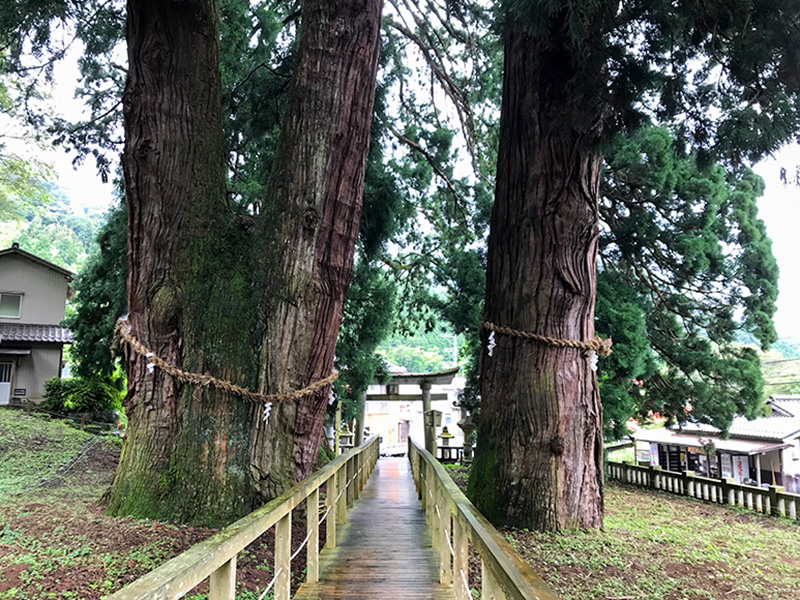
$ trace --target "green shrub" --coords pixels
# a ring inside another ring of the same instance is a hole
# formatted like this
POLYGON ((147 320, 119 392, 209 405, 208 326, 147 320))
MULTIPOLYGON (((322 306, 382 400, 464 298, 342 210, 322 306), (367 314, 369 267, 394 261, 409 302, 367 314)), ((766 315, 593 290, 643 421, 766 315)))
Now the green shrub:
POLYGON ((72 413, 120 410, 123 393, 118 389, 118 385, 115 377, 95 375, 90 377, 76 377, 65 379, 53 378, 45 382, 45 400, 43 404, 44 409, 65 413, 72 413))

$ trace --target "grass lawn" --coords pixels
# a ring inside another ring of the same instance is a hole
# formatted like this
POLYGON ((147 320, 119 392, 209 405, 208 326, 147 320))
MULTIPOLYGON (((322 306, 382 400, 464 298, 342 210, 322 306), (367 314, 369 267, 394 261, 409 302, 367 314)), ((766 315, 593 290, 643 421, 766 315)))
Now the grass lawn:
POLYGON ((507 535, 523 558, 559 592, 565 600, 591 599, 682 600, 800 600, 800 527, 789 522, 660 493, 612 485, 608 485, 605 497, 606 514, 604 531, 571 533, 566 535, 539 534, 522 531, 506 531, 507 535))
MULTIPOLYGON (((159 522, 107 516, 98 501, 111 484, 119 457, 120 440, 90 435, 58 420, 51 420, 16 410, 0 409, 0 585, 0 600, 100 600, 214 533, 212 529, 171 525, 159 522)), ((274 535, 271 530, 240 553, 237 572, 240 600, 256 600, 272 576, 274 535)), ((207 584, 202 584, 187 597, 202 600, 207 597, 207 584)), ((293 541, 300 542, 305 536, 305 525, 294 527, 293 541)), ((305 560, 304 550, 296 559, 298 564, 305 560)), ((295 574, 295 588, 301 575, 299 567, 295 574)))
MULTIPOLYGON (((654 492, 612 485, 606 487, 606 515, 604 531, 542 534, 510 529, 503 532, 526 561, 566 600, 800 600, 800 527, 789 522, 654 492)), ((0 408, 0 600, 99 600, 211 534, 213 530, 107 516, 97 501, 111 483, 119 454, 119 441, 89 435, 63 423, 0 408)), ((255 600, 272 576, 273 536, 271 530, 239 555, 237 574, 239 600, 255 600)), ((463 468, 448 467, 459 485, 466 486, 467 474, 463 468)), ((296 559, 298 568, 292 570, 297 587, 305 563, 304 550, 296 559)), ((304 525, 294 525, 293 542, 298 544, 305 536, 304 525)), ((194 600, 205 599, 206 585, 189 595, 194 600)), ((472 562, 471 581, 479 572, 478 563, 472 562)))
MULTIPOLYGON (((521 556, 566 600, 800 600, 800 526, 788 521, 647 490, 607 483, 605 490, 605 518, 603 531, 545 534, 509 529, 502 531, 521 556)), ((447 468, 462 489, 466 486, 467 472, 463 467, 447 468)))
POLYGON ((16 504, 20 498, 31 497, 89 502, 97 499, 98 493, 110 484, 109 475, 113 478, 113 471, 118 460, 121 442, 118 438, 94 435, 80 430, 64 421, 35 414, 29 415, 22 411, 11 409, 0 409, 0 474, 0 506, 16 504))

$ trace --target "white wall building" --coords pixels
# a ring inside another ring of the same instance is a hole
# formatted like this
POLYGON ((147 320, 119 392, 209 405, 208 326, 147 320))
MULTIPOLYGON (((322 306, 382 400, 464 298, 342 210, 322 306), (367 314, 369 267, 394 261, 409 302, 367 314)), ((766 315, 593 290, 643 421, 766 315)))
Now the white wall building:
MULTIPOLYGON (((402 451, 406 447, 408 435, 422 443, 424 435, 422 392, 418 384, 394 384, 384 385, 375 384, 369 387, 365 404, 365 428, 372 434, 382 435, 382 452, 402 451), (400 399, 387 399, 396 396, 400 399), (369 399, 376 396, 381 399, 369 399), (417 397, 413 400, 408 397, 417 397)), ((463 447, 463 434, 457 424, 460 419, 461 410, 454 405, 458 398, 456 393, 465 386, 465 377, 455 376, 449 384, 432 383, 431 388, 431 409, 442 412, 441 425, 436 428, 437 446, 443 445, 439 436, 445 427, 454 436, 449 442, 450 446, 463 447)), ((397 376, 397 381, 402 381, 403 377, 425 376, 430 374, 412 374, 398 368, 393 368, 390 373, 397 376)))
POLYGON ((29 401, 38 402, 43 398, 45 380, 60 376, 62 365, 62 346, 72 342, 72 334, 68 329, 59 325, 65 316, 65 305, 71 290, 69 285, 72 280, 71 272, 21 249, 17 243, 10 248, 0 251, 0 405, 19 404, 29 401))
POLYGON ((685 423, 681 427, 640 430, 634 436, 637 446, 637 456, 640 462, 649 455, 649 464, 656 464, 669 471, 682 472, 687 470, 715 478, 732 478, 738 483, 754 482, 758 485, 765 486, 774 483, 785 487, 788 492, 800 493, 800 396, 773 396, 766 402, 772 410, 772 416, 748 420, 743 417, 735 417, 727 438, 722 438, 719 430, 708 424, 696 423, 685 423), (710 447, 709 442, 713 443, 714 451, 706 457, 705 449, 710 447))

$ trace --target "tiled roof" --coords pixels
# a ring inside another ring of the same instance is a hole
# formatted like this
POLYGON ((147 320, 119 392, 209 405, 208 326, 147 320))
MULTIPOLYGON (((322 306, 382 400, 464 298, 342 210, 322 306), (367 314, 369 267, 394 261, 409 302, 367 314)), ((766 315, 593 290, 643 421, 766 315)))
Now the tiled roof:
POLYGON ((768 402, 774 409, 777 408, 778 410, 773 412, 780 413, 780 416, 789 416, 800 417, 800 396, 795 395, 791 396, 771 396, 768 402))
POLYGON ((0 345, 9 342, 28 342, 51 343, 71 343, 73 340, 73 334, 68 328, 51 325, 19 324, 11 324, 5 323, 0 325, 0 345))
MULTIPOLYGON (((741 417, 735 417, 730 430, 730 438, 781 441, 794 434, 800 432, 800 417, 791 417, 774 416, 770 417, 762 417, 751 420, 741 417)), ((707 434, 715 436, 721 433, 719 429, 707 424, 689 422, 682 425, 680 429, 681 433, 692 434, 707 434)))
MULTIPOLYGON (((713 436, 693 434, 689 436, 686 432, 678 433, 665 428, 657 428, 659 429, 640 430, 633 435, 637 441, 642 441, 688 447, 701 448, 708 439, 713 436)), ((773 450, 781 449, 791 445, 787 442, 766 442, 762 440, 721 439, 714 438, 715 447, 718 451, 739 454, 761 454, 773 450)))

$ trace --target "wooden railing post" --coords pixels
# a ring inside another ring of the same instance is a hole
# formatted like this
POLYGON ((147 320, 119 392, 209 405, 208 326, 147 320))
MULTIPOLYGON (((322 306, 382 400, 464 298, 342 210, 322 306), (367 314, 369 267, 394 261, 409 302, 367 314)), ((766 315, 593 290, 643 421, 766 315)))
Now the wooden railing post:
POLYGON ((468 587, 469 575, 468 562, 468 547, 469 539, 466 530, 458 518, 453 518, 453 543, 454 555, 453 568, 454 594, 455 600, 472 600, 471 592, 468 587), (467 587, 465 587, 465 582, 467 583, 467 587))
POLYGON ((275 589, 275 600, 290 600, 291 563, 291 511, 290 511, 276 523, 275 530, 275 572, 276 576, 275 589))
POLYGON ((209 582, 209 600, 235 600, 236 561, 236 557, 234 556, 211 574, 209 582))
POLYGON ((722 478, 722 503, 725 504, 736 505, 736 484, 735 479, 731 478, 722 478))
MULTIPOLYGON (((433 469, 431 465, 426 462, 425 485, 425 502, 426 524, 435 530, 435 499, 433 495, 435 491, 435 480, 433 474, 433 469)), ((433 546, 436 547, 436 535, 433 536, 433 546)))
POLYGON ((416 461, 416 472, 417 484, 418 498, 421 502, 423 509, 426 507, 426 503, 425 498, 426 498, 425 487, 425 472, 423 463, 415 447, 414 454, 416 461))
POLYGON ((346 489, 345 493, 346 501, 346 507, 349 509, 353 507, 353 484, 352 480, 353 476, 353 462, 352 458, 347 460, 345 467, 345 481, 346 489))
POLYGON ((694 471, 685 471, 682 476, 683 478, 683 491, 685 496, 694 497, 694 471))
POLYGON ((441 545, 441 533, 439 529, 441 520, 441 510, 438 505, 439 495, 438 485, 433 473, 430 473, 430 492, 432 492, 431 503, 431 532, 432 546, 437 552, 440 551, 441 545))
POLYGON ((771 514, 777 516, 786 516, 785 501, 778 495, 785 493, 785 487, 781 486, 769 485, 769 494, 771 514))
POLYGON ((326 483, 326 539, 325 548, 334 548, 336 545, 336 513, 335 500, 337 492, 336 473, 333 473, 328 479, 326 483))
POLYGON ((337 489, 336 515, 337 524, 342 524, 346 523, 346 511, 347 495, 346 490, 348 470, 347 467, 347 462, 338 469, 336 481, 337 483, 336 489, 337 489))
POLYGON ((649 468, 649 480, 648 484, 650 488, 655 489, 659 489, 659 482, 661 467, 657 465, 651 465, 649 468))
POLYGON ((319 488, 317 488, 307 497, 306 504, 306 510, 307 514, 306 523, 308 539, 306 553, 306 581, 310 583, 316 583, 319 578, 319 488))
POLYGON ((354 502, 359 499, 360 495, 361 487, 361 477, 360 466, 361 462, 360 459, 361 455, 359 454, 353 457, 353 498, 354 502))
POLYGON ((438 519, 439 521, 439 530, 438 532, 440 540, 439 547, 440 583, 444 585, 451 585, 453 572, 452 574, 450 543, 451 514, 444 490, 443 488, 437 486, 438 490, 437 496, 439 507, 438 519))

